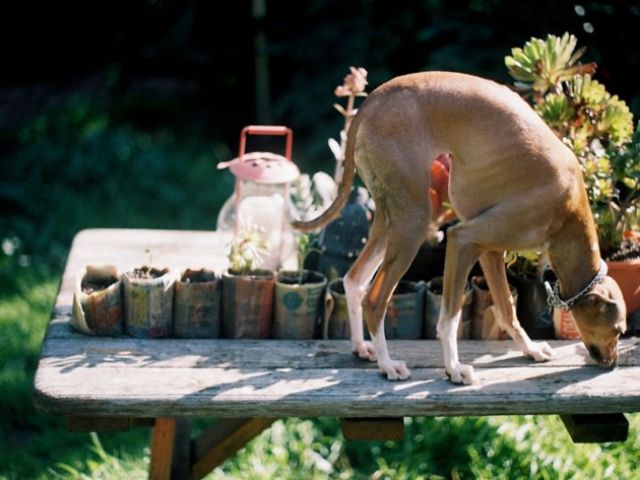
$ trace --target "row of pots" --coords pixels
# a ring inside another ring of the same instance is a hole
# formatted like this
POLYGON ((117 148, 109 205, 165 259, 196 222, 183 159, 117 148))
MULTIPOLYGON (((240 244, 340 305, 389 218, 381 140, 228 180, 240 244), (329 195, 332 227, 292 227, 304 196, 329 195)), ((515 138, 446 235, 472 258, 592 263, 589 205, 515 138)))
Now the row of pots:
MULTIPOLYGON (((115 267, 89 267, 79 273, 75 286, 72 325, 81 332, 92 335, 118 336, 124 332, 139 338, 158 338, 172 336, 187 338, 260 338, 295 339, 327 338, 346 339, 350 336, 347 302, 341 278, 328 283, 321 273, 305 270, 301 272, 255 270, 249 275, 239 275, 227 272, 220 277, 208 269, 186 270, 177 275, 167 270, 148 269, 143 276, 140 268, 120 275, 115 267)), ((385 336, 389 339, 435 339, 442 296, 442 278, 438 277, 426 282, 401 281, 388 306, 385 321, 385 336)), ((483 276, 473 276, 465 293, 464 306, 458 333, 459 339, 507 339, 507 334, 499 328, 492 299, 483 276)), ((578 334, 570 317, 563 316, 555 314, 557 338, 576 338, 578 334)), ((517 302, 518 293, 512 287, 512 294, 517 302)), ((535 338, 535 332, 528 332, 535 338)))
POLYGON ((277 272, 256 270, 247 275, 239 275, 227 272, 220 277, 210 270, 204 269, 194 270, 188 269, 177 274, 168 270, 146 269, 143 276, 139 268, 120 275, 114 266, 88 266, 78 274, 74 290, 71 326, 87 335, 116 336, 125 333, 138 338, 159 338, 173 336, 185 338, 285 338, 312 338, 321 315, 323 296, 327 282, 324 276, 315 272, 277 272))

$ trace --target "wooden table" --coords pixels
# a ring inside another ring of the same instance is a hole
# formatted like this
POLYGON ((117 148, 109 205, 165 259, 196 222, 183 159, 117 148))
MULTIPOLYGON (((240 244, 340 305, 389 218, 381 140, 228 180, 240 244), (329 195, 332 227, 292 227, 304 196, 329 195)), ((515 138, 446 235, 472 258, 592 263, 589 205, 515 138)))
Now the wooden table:
POLYGON ((279 417, 340 416, 345 438, 402 438, 402 416, 537 414, 560 414, 575 441, 624 440, 629 427, 622 413, 640 411, 640 338, 628 338, 621 343, 620 367, 611 371, 594 366, 580 341, 552 341, 556 354, 552 361, 538 365, 523 358, 511 341, 460 341, 461 360, 475 365, 479 384, 471 386, 454 386, 446 380, 438 341, 389 341, 391 354, 407 361, 413 375, 408 381, 390 382, 380 376, 374 364, 360 361, 351 354, 349 341, 327 340, 299 341, 198 340, 89 337, 72 331, 69 325, 74 277, 84 265, 115 264, 123 271, 146 262, 150 248, 154 264, 178 269, 207 266, 220 272, 226 267, 225 246, 230 237, 214 232, 139 230, 84 230, 75 237, 43 345, 35 380, 35 402, 47 413, 68 417, 70 429, 99 431, 125 429, 137 425, 152 425, 151 478, 201 478, 279 417), (213 416, 221 419, 197 439, 189 440, 188 417, 213 416))

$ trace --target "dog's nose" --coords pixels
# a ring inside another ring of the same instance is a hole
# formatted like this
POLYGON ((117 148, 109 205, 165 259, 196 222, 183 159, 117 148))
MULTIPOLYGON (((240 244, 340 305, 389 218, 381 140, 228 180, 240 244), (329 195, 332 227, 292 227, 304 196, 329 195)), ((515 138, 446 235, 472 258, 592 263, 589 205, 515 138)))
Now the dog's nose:
POLYGON ((607 368, 616 368, 618 361, 617 355, 608 356, 604 356, 600 351, 595 345, 590 345, 592 346, 587 347, 591 357, 597 362, 599 366, 607 368))

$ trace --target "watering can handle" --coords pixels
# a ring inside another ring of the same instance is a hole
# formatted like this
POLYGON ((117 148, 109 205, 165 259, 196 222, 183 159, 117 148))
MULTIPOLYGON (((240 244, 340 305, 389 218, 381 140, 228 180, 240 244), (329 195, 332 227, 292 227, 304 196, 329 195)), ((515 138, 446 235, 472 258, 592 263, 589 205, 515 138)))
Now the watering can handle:
POLYGON ((240 138, 239 159, 244 156, 246 148, 246 139, 247 135, 281 136, 286 136, 285 156, 290 162, 292 159, 292 140, 293 134, 290 128, 283 126, 273 126, 252 125, 243 127, 240 138))

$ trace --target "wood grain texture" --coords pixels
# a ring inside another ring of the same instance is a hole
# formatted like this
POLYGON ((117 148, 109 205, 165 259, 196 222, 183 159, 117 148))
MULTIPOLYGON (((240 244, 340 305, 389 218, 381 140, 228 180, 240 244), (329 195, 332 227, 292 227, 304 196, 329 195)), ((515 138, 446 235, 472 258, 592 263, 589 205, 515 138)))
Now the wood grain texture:
POLYGON ((462 415, 631 412, 640 410, 640 339, 632 338, 622 341, 619 368, 610 371, 595 366, 580 341, 551 341, 557 355, 548 363, 536 364, 522 357, 511 341, 460 341, 461 360, 475 365, 479 383, 472 386, 455 386, 446 380, 438 341, 389 341, 391 356, 407 361, 413 375, 408 381, 393 383, 381 377, 374 364, 361 361, 352 355, 349 341, 222 340, 204 339, 191 340, 88 337, 70 330, 69 319, 74 275, 87 263, 111 263, 124 270, 147 259, 144 250, 151 247, 156 265, 174 268, 207 267, 219 272, 227 265, 222 253, 228 238, 215 233, 142 230, 86 230, 75 238, 43 347, 35 382, 35 400, 40 407, 53 414, 69 416, 146 417, 201 416, 240 417, 338 416, 343 417, 391 417, 433 415, 462 415))

